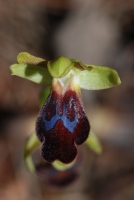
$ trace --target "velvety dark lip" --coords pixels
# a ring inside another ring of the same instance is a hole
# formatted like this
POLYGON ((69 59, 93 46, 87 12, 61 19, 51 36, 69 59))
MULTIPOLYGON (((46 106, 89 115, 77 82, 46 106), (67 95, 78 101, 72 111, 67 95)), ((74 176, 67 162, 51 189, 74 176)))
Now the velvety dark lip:
POLYGON ((73 161, 75 158, 77 154, 76 144, 79 145, 83 143, 87 138, 89 134, 90 126, 83 107, 79 93, 77 93, 77 91, 69 89, 62 95, 60 93, 60 95, 53 89, 43 107, 39 113, 36 123, 36 130, 37 136, 42 143, 41 153, 44 159, 49 162, 52 162, 57 159, 64 163, 68 163, 73 161))

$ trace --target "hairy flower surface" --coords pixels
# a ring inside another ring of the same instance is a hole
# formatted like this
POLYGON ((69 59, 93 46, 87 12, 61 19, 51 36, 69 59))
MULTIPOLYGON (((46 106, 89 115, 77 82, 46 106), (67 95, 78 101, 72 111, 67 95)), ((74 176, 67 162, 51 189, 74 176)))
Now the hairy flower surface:
POLYGON ((64 81, 60 79, 54 78, 52 88, 49 96, 38 115, 36 125, 36 130, 37 136, 42 143, 41 153, 44 159, 49 162, 52 162, 57 159, 64 163, 68 163, 74 160, 77 154, 77 150, 76 145, 82 144, 87 138, 89 133, 90 127, 88 120, 85 113, 81 99, 81 95, 79 86, 75 83, 74 79, 64 80, 64 81))

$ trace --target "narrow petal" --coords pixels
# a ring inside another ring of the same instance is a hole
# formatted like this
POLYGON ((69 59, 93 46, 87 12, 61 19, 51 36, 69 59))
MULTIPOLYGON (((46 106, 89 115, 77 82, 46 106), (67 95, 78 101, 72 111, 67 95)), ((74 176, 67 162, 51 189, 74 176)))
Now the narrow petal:
POLYGON ((37 57, 34 56, 26 52, 22 52, 18 54, 17 59, 17 60, 19 64, 26 64, 31 65, 42 66, 46 67, 47 65, 47 61, 41 58, 37 57))

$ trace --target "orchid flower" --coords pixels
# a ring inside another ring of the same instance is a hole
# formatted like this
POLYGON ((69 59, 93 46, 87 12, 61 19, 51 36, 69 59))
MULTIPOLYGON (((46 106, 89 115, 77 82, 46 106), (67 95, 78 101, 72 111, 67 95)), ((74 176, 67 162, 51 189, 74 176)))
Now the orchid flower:
POLYGON ((97 66, 90 64, 87 65, 78 60, 71 59, 61 56, 56 59, 52 61, 47 61, 41 58, 36 57, 29 54, 25 52, 21 52, 17 57, 18 63, 11 65, 12 75, 16 75, 42 85, 51 87, 49 96, 48 97, 40 111, 37 117, 35 131, 36 129, 36 135, 40 142, 35 143, 42 144, 41 151, 42 157, 48 162, 54 162, 56 159, 63 163, 67 164, 71 162, 76 159, 77 153, 77 145, 80 145, 86 141, 88 137, 90 130, 90 125, 83 106, 81 94, 81 89, 92 90, 97 90, 110 88, 119 85, 121 82, 117 72, 113 69, 106 67, 101 66, 97 66))

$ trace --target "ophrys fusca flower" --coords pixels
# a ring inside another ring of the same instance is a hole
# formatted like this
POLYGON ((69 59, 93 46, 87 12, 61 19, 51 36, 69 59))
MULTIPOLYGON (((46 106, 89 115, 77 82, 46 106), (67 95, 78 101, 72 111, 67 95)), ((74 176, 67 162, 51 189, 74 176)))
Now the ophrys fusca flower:
MULTIPOLYGON (((39 140, 42 144, 41 153, 44 159, 49 162, 52 162, 57 159, 64 163, 68 163, 74 160, 77 154, 77 146, 83 143, 87 139, 90 130, 90 126, 84 110, 83 105, 81 99, 81 95, 80 88, 88 90, 97 90, 109 88, 119 85, 121 82, 117 72, 111 68, 100 66, 90 65, 86 65, 77 60, 69 59, 63 56, 60 57, 52 61, 47 61, 41 58, 36 57, 29 54, 24 51, 17 56, 18 64, 13 64, 10 68, 13 74, 32 81, 36 83, 51 87, 51 91, 47 100, 40 111, 36 121, 36 130, 37 136, 39 140)), ((25 151, 25 158, 28 158, 31 153, 40 143, 38 143, 35 136, 34 139, 30 139, 26 146, 25 151)), ((32 165, 27 162, 27 163, 31 169, 32 165)), ((93 141, 95 140, 89 140, 89 143, 93 141)), ((96 148, 92 146, 92 148, 96 148)))

